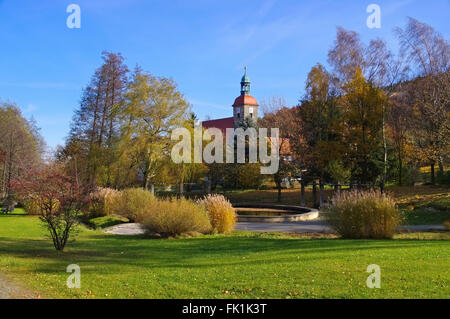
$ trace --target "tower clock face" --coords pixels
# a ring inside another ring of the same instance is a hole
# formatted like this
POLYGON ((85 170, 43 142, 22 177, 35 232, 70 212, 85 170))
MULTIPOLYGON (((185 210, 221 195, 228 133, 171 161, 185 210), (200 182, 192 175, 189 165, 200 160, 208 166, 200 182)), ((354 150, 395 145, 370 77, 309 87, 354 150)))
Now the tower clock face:
POLYGON ((253 107, 250 107, 249 109, 249 113, 253 113, 254 111, 253 107))

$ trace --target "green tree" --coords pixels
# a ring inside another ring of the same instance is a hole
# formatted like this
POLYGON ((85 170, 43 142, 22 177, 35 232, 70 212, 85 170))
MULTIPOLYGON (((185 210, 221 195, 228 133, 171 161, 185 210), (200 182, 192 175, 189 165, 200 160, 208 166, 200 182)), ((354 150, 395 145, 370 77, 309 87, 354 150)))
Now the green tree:
POLYGON ((383 122, 383 106, 386 102, 386 97, 382 91, 366 81, 360 69, 357 69, 352 80, 344 86, 345 94, 342 98, 344 110, 345 136, 344 136, 347 147, 347 155, 346 160, 351 168, 353 180, 363 183, 374 183, 383 171, 383 138, 382 134, 383 122))
POLYGON ((13 103, 0 102, 0 198, 8 197, 10 194, 10 185, 12 180, 19 176, 25 170, 42 163, 42 155, 44 151, 45 145, 44 141, 34 120, 28 120, 24 118, 18 106, 13 103))
POLYGON ((329 162, 342 160, 344 153, 343 140, 342 111, 338 103, 337 95, 330 75, 322 65, 319 64, 311 69, 306 82, 306 95, 301 105, 298 109, 298 115, 301 120, 301 130, 305 143, 306 149, 303 150, 303 168, 307 170, 307 175, 313 179, 319 178, 322 183, 330 179, 329 170, 335 166, 329 166, 329 162))
POLYGON ((189 109, 189 105, 173 80, 162 77, 157 77, 143 72, 137 67, 125 94, 124 104, 121 110, 120 116, 122 120, 121 132, 122 132, 119 144, 120 155, 125 163, 137 170, 142 179, 142 186, 146 189, 153 189, 153 185, 158 181, 158 171, 170 158, 170 134, 174 128, 182 126, 189 109))

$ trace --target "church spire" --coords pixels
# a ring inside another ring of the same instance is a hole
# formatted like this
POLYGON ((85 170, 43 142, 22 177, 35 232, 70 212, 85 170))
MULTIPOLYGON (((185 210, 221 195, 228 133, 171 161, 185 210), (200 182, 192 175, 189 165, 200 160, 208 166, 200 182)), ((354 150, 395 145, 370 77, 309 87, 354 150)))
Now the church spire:
POLYGON ((247 68, 245 65, 245 72, 241 80, 241 95, 249 95, 250 93, 250 80, 248 76, 247 75, 247 68))

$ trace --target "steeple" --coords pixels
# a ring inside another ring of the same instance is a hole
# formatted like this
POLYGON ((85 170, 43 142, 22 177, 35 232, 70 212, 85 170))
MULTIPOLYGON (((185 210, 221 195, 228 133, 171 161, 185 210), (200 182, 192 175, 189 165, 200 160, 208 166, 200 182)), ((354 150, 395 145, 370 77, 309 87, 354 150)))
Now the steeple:
POLYGON ((234 111, 233 115, 234 121, 234 128, 238 128, 241 121, 248 117, 257 122, 258 116, 258 104, 255 98, 250 95, 250 80, 247 74, 247 67, 245 67, 245 72, 241 80, 241 95, 235 99, 233 106, 234 111))
POLYGON ((247 67, 245 67, 245 72, 241 80, 241 95, 250 95, 250 81, 249 76, 248 78, 246 71, 247 73, 247 67))

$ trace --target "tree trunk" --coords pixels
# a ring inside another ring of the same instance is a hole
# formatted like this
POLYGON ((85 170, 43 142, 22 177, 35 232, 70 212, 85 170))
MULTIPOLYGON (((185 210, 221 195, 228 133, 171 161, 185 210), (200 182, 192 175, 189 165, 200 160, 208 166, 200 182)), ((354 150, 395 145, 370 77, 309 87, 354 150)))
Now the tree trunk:
POLYGON ((180 181, 179 188, 179 193, 180 197, 182 197, 184 192, 184 185, 183 180, 181 183, 180 181))
POLYGON ((430 165, 431 171, 431 184, 434 185, 435 183, 435 163, 433 163, 430 165))
POLYGON ((438 161, 439 171, 442 176, 444 173, 444 167, 443 160, 442 156, 440 156, 438 157, 438 161))
POLYGON ((315 180, 314 179, 312 187, 313 197, 313 201, 314 205, 313 203, 314 208, 318 208, 319 206, 318 198, 317 193, 317 184, 315 180))
POLYGON ((383 103, 382 123, 382 131, 383 145, 384 157, 384 161, 383 165, 384 165, 383 177, 382 181, 383 185, 386 183, 387 179, 387 148, 385 122, 385 103, 383 103))
POLYGON ((306 206, 305 195, 305 184, 303 180, 301 182, 301 206, 306 206))
POLYGON ((277 197, 277 202, 280 203, 281 203, 281 183, 279 182, 277 182, 277 190, 278 188, 277 197))
POLYGON ((211 194, 212 190, 212 180, 210 179, 208 179, 207 184, 207 194, 211 194))
POLYGON ((155 187, 154 183, 151 183, 150 190, 151 194, 154 195, 155 193, 155 187))
POLYGON ((319 207, 323 207, 324 201, 324 186, 322 180, 320 180, 319 183, 319 207))

